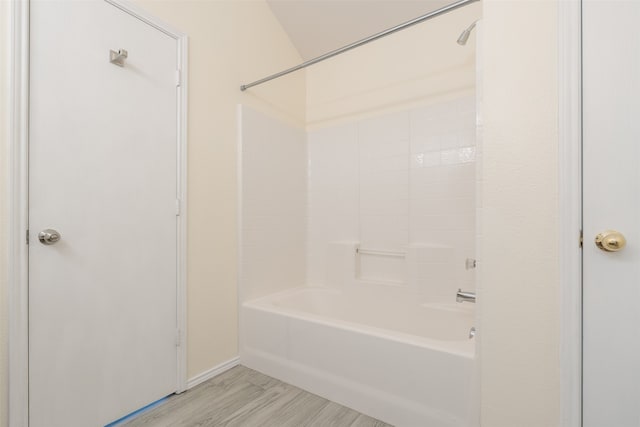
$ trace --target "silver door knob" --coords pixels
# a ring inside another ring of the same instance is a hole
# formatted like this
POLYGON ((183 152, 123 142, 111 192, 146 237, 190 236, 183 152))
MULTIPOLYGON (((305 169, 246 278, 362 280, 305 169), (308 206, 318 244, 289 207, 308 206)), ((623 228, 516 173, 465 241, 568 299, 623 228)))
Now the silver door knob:
POLYGON ((38 235, 38 237, 41 243, 45 245, 50 245, 54 244, 60 240, 61 236, 59 232, 55 230, 51 229, 46 229, 41 231, 38 235))

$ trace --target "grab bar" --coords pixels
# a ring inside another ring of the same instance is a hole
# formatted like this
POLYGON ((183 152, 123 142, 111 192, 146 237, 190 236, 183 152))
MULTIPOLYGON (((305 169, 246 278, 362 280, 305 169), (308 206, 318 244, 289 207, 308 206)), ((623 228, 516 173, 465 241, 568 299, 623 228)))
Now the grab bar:
POLYGON ((405 257, 407 252, 391 251, 380 250, 366 249, 356 248, 355 250, 356 254, 377 255, 383 256, 400 257, 405 257))

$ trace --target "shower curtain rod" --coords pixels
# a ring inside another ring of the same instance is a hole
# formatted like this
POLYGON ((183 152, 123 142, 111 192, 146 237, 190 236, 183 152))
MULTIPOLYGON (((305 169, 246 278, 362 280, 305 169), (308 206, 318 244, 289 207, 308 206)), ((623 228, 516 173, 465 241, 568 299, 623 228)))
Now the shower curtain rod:
POLYGON ((406 22, 375 34, 312 59, 290 68, 245 85, 240 85, 240 90, 242 91, 288 74, 338 55, 355 48, 384 37, 409 27, 436 17, 480 0, 459 0, 434 11, 428 13, 406 22))

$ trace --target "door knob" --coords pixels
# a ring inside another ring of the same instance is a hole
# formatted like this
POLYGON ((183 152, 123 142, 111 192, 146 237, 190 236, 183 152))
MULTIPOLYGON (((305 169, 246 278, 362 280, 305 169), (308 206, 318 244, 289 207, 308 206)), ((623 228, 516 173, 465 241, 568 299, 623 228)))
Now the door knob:
POLYGON ((604 251, 611 252, 616 252, 621 250, 625 247, 626 243, 626 239, 620 232, 613 230, 607 230, 598 234, 595 238, 595 243, 597 247, 604 251))
POLYGON ((41 243, 45 245, 50 245, 54 244, 60 240, 61 236, 59 232, 55 230, 51 229, 46 229, 41 231, 38 235, 38 237, 41 243))

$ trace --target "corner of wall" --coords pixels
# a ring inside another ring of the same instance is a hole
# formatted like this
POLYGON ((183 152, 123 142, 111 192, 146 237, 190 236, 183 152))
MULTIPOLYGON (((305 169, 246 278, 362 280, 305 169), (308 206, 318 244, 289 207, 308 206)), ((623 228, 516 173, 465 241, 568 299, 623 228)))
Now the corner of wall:
POLYGON ((482 10, 480 4, 472 4, 424 23, 404 30, 309 68, 307 75, 307 128, 313 130, 329 125, 435 103, 449 101, 473 93, 475 84, 474 66, 475 54, 472 41, 465 47, 459 46, 456 41, 461 31, 480 16, 482 10))
POLYGON ((189 38, 189 133, 188 147, 189 181, 188 255, 188 376, 193 377, 238 355, 237 292, 238 258, 237 253, 237 158, 238 152, 237 105, 241 104, 270 113, 301 128, 305 124, 306 78, 303 71, 241 93, 240 86, 300 62, 300 56, 264 0, 256 1, 168 1, 136 0, 135 3, 187 34, 189 38))
POLYGON ((9 371, 8 360, 8 318, 7 295, 8 289, 7 264, 8 232, 7 213, 8 188, 9 134, 9 101, 11 40, 10 27, 10 2, 2 1, 0 5, 0 28, 2 29, 0 49, 0 163, 0 221, 0 427, 6 427, 8 423, 8 375, 9 371))
POLYGON ((519 426, 523 427, 560 426, 559 340, 560 322, 559 310, 560 280, 558 265, 558 91, 558 37, 557 0, 514 2, 483 0, 483 82, 483 129, 482 234, 484 238, 480 240, 482 309, 479 328, 481 351, 481 424, 493 427, 519 426), (505 37, 505 34, 518 34, 518 37, 505 37))

